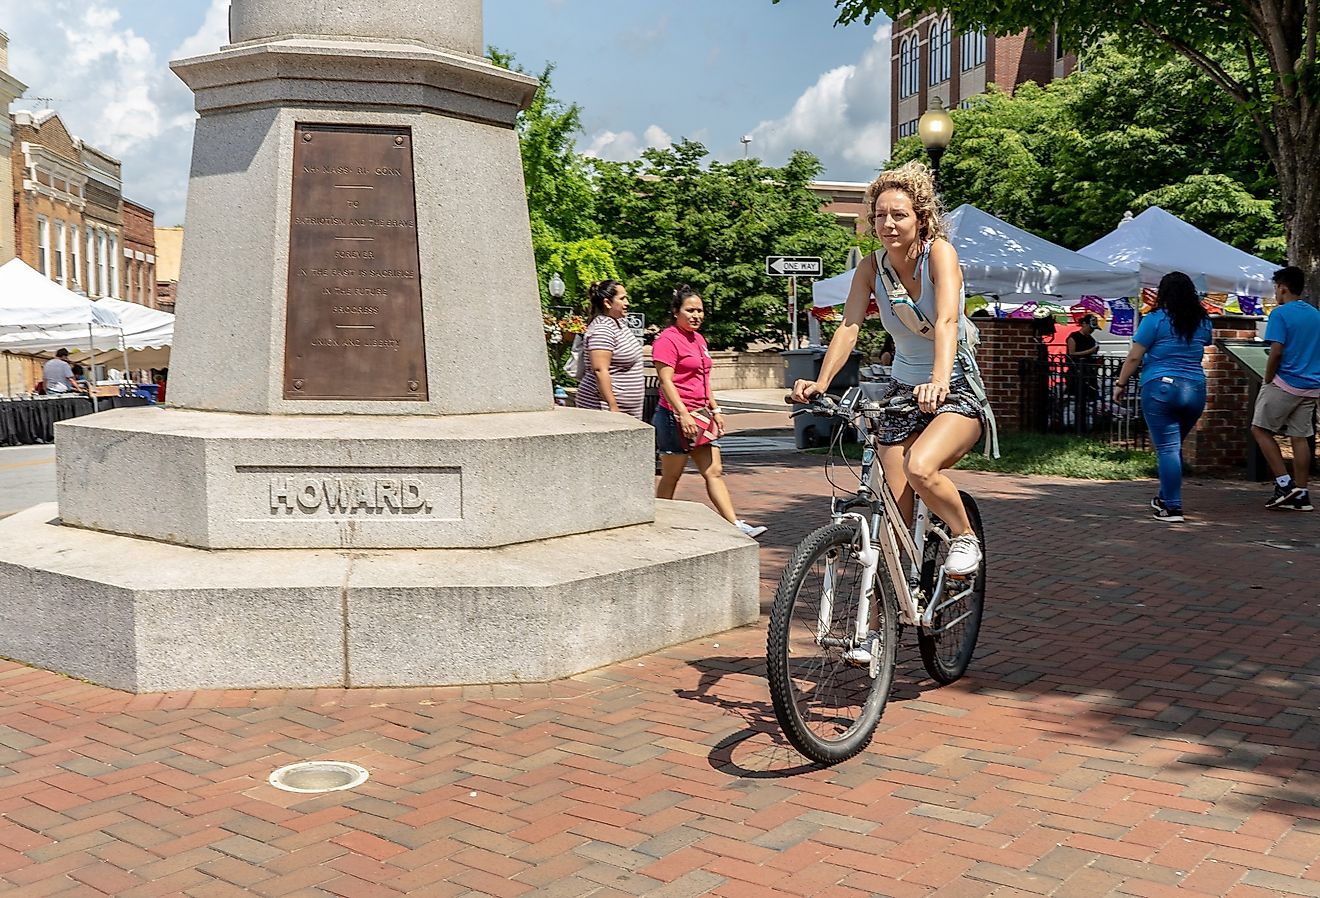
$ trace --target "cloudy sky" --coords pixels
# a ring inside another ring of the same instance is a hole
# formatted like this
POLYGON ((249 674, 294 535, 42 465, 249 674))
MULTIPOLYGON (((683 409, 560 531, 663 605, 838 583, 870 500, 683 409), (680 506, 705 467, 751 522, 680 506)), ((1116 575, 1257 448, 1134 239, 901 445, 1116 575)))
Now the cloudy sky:
MULTIPOLYGON (((556 93, 584 108, 580 150, 608 159, 634 158, 644 147, 686 137, 704 142, 718 158, 731 159, 743 154, 742 135, 752 136, 751 153, 777 165, 796 147, 813 151, 825 164, 824 178, 867 181, 888 154, 889 106, 888 26, 833 28, 830 3, 792 0, 773 6, 769 0, 668 0, 646 3, 611 0, 485 0, 486 43, 510 52, 530 71, 554 62, 556 93)), ((168 71, 168 60, 217 50, 227 40, 227 0, 0 0, 0 28, 10 35, 10 71, 30 88, 15 109, 56 108, 75 135, 123 159, 127 195, 156 209, 158 225, 182 223, 193 122, 190 92, 168 71)))

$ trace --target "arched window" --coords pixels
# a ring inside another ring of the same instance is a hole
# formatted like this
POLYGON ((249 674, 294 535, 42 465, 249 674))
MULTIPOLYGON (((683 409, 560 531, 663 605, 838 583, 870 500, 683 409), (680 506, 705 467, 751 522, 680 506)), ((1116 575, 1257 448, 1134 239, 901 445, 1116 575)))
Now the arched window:
POLYGON ((927 42, 928 52, 927 64, 928 74, 928 84, 933 85, 939 82, 940 36, 939 19, 930 25, 927 42))
POLYGON ((951 73, 951 47, 952 27, 951 16, 946 14, 941 29, 941 81, 949 80, 951 73))
POLYGON ((905 38, 900 41, 900 69, 898 82, 899 96, 901 98, 908 96, 908 86, 910 78, 911 57, 909 41, 905 38))
POLYGON ((975 30, 966 32, 961 36, 961 62, 960 67, 962 71, 967 71, 984 64, 986 59, 986 33, 984 27, 975 30))
POLYGON ((910 40, 911 46, 911 64, 908 94, 912 95, 919 92, 919 84, 921 65, 921 46, 918 34, 913 34, 910 40))
POLYGON ((928 42, 928 83, 934 85, 950 79, 951 33, 951 17, 947 15, 937 20, 930 26, 928 42))

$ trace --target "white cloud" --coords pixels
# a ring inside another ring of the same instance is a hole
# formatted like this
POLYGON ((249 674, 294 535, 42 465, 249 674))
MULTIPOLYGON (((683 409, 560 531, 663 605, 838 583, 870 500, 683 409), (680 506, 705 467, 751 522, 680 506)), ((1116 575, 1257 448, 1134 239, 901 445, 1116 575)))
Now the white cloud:
POLYGON ((171 59, 181 59, 213 53, 229 42, 229 14, 230 0, 212 0, 199 30, 181 43, 171 55, 171 59))
POLYGON ((672 137, 657 125, 653 124, 646 128, 640 138, 632 131, 615 132, 608 130, 599 131, 591 137, 587 149, 583 151, 586 156, 614 161, 629 161, 639 158, 644 149, 652 147, 666 147, 673 143, 672 137))
POLYGON ((828 177, 868 180, 888 157, 890 150, 890 49, 891 25, 887 23, 878 26, 872 43, 857 63, 838 67, 825 72, 795 101, 791 109, 781 118, 761 122, 751 131, 753 153, 769 161, 783 160, 796 148, 809 151, 820 157, 828 177))
POLYGON ((182 223, 194 118, 191 93, 166 67, 170 58, 213 51, 227 40, 228 0, 212 0, 200 29, 168 57, 125 22, 114 0, 52 0, 24 4, 2 0, 5 27, 10 37, 10 71, 29 86, 26 99, 15 104, 18 109, 55 108, 72 134, 122 160, 125 195, 156 209, 158 225, 182 223))

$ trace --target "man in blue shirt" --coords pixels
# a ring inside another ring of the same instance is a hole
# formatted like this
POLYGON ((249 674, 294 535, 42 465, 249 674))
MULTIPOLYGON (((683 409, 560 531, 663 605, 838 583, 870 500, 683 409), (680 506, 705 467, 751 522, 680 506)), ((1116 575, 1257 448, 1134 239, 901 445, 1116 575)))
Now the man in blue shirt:
POLYGON ((1317 401, 1320 397, 1320 311, 1300 299, 1304 288, 1304 275, 1300 268, 1291 266, 1279 270, 1273 276, 1277 306, 1269 317, 1264 338, 1270 350, 1252 422, 1252 432, 1276 481, 1274 493, 1265 506, 1270 509, 1313 511, 1308 489, 1311 449, 1307 438, 1314 436, 1317 401), (1275 435, 1290 437, 1293 454, 1293 474, 1289 476, 1275 435))

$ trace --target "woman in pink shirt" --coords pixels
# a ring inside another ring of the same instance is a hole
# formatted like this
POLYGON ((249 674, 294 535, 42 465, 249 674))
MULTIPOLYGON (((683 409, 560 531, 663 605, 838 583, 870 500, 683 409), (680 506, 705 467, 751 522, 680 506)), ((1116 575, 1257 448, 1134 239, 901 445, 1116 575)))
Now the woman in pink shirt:
POLYGON ((749 525, 737 518, 723 474, 720 453, 716 441, 693 446, 702 428, 692 415, 693 411, 704 411, 710 415, 719 434, 725 431, 725 419, 714 399, 710 384, 711 358, 705 339, 697 332, 704 321, 704 305, 700 296, 685 283, 674 291, 671 314, 674 323, 657 336, 652 347, 652 359, 659 379, 661 397, 653 419, 661 462, 661 474, 657 489, 657 498, 671 500, 690 456, 705 480, 708 496, 718 512, 746 535, 754 538, 765 532, 766 527, 749 525))

